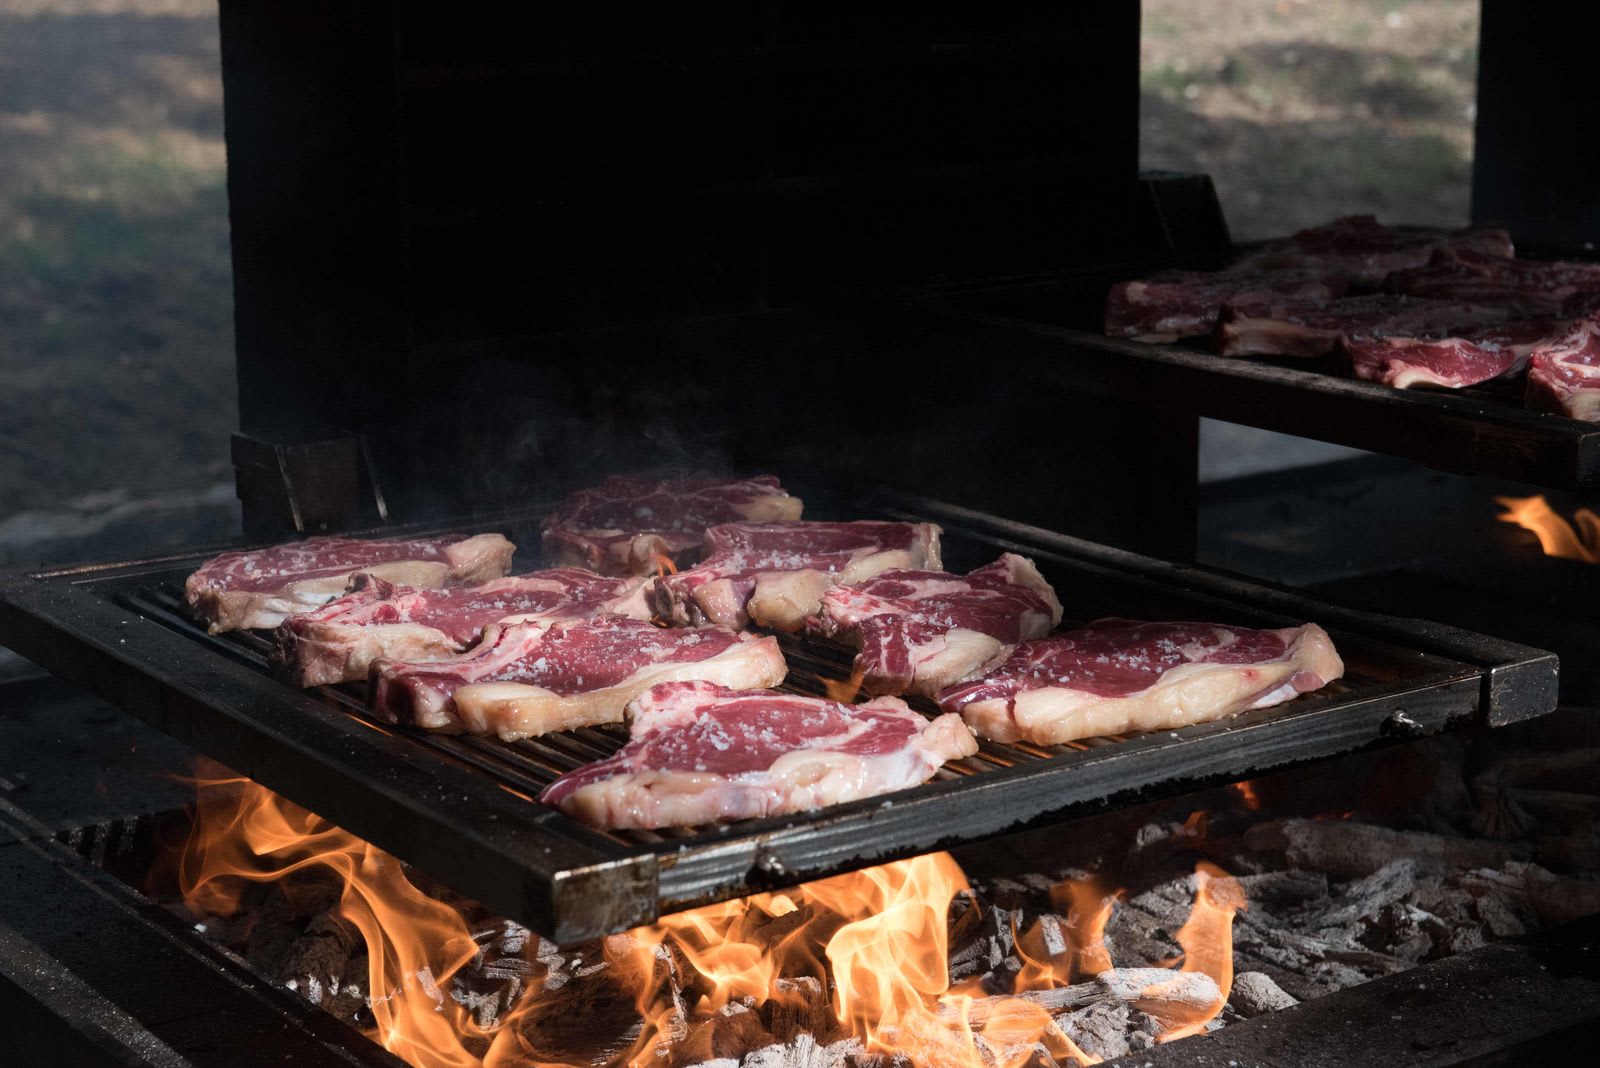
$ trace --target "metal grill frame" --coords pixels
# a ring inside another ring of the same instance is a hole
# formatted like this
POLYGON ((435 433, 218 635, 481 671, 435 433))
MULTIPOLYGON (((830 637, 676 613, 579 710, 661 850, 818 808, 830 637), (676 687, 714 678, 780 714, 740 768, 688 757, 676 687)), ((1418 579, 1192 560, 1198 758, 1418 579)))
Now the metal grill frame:
MULTIPOLYGON (((596 831, 531 800, 533 752, 561 753, 570 767, 618 746, 621 728, 581 731, 520 744, 392 731, 367 721, 347 688, 299 691, 266 672, 262 635, 209 636, 151 590, 180 580, 207 556, 202 553, 7 576, 0 586, 0 642, 487 905, 564 944, 645 924, 666 912, 854 869, 1375 744, 1470 723, 1503 724, 1543 714, 1556 706, 1556 661, 1549 653, 1436 625, 1349 610, 1204 569, 1162 562, 925 499, 880 491, 864 494, 848 515, 939 521, 952 568, 964 569, 1007 549, 1032 555, 1068 604, 1159 618, 1212 618, 1261 627, 1315 620, 1330 630, 1357 679, 1275 708, 1184 729, 1044 748, 991 745, 919 788, 800 815, 656 833, 596 831)), ((794 690, 815 690, 820 667, 842 679, 849 669, 841 649, 789 641, 794 690)), ((543 509, 445 528, 532 531, 543 509)), ((440 528, 385 528, 383 534, 428 534, 440 528)))
POLYGON ((1463 389, 1400 389, 1325 372, 1316 360, 1226 357, 1180 344, 1161 345, 1109 337, 1098 331, 1105 293, 1115 281, 1144 276, 1162 267, 1216 267, 1222 260, 1212 255, 944 287, 898 297, 909 312, 991 328, 994 348, 1020 373, 1039 382, 1410 459, 1447 471, 1503 477, 1560 490, 1600 490, 1600 424, 1524 409, 1521 382, 1491 382, 1463 389))

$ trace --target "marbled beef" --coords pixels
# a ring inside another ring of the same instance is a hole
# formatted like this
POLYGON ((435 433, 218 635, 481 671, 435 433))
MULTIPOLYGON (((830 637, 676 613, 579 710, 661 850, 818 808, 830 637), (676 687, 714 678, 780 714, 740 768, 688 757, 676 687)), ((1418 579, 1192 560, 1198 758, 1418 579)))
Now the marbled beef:
POLYGON ((543 524, 542 531, 546 562, 560 566, 580 566, 608 575, 654 575, 668 559, 677 567, 698 557, 707 527, 737 521, 763 522, 799 519, 803 501, 786 493, 773 475, 739 480, 688 479, 672 480, 645 480, 616 476, 607 479, 598 487, 573 493, 543 524))
POLYGON ((915 693, 932 696, 945 687, 967 678, 1020 640, 1043 637, 1061 620, 1062 608, 1052 588, 1029 559, 1008 552, 993 563, 961 576, 939 571, 892 570, 851 586, 837 586, 826 592, 821 613, 810 623, 815 629, 858 646, 855 670, 868 693, 915 693))
POLYGON ((1538 319, 1519 320, 1466 329, 1441 337, 1346 337, 1338 344, 1355 377, 1399 388, 1432 387, 1459 388, 1522 372, 1534 353, 1562 343, 1574 329, 1571 320, 1538 319))
POLYGON ((489 625, 476 647, 456 657, 420 662, 379 659, 372 664, 369 704, 379 718, 434 730, 499 735, 505 741, 555 731, 621 721, 625 704, 651 686, 673 680, 703 680, 736 687, 773 687, 784 679, 787 669, 775 638, 736 634, 721 627, 666 629, 626 617, 608 616, 588 620, 489 625))
POLYGON ((891 568, 939 568, 939 527, 933 524, 865 521, 832 523, 797 521, 765 524, 739 523, 721 525, 706 531, 706 558, 694 569, 656 579, 651 594, 658 616, 681 626, 709 621, 737 629, 751 623, 786 631, 797 630, 820 609, 823 595, 834 584, 859 582, 891 568))
POLYGON ((354 574, 364 572, 394 583, 424 587, 475 584, 503 576, 510 570, 514 546, 499 533, 472 536, 450 535, 436 538, 360 539, 341 537, 317 537, 263 549, 225 553, 206 563, 186 581, 186 601, 195 614, 209 623, 212 634, 242 628, 273 628, 291 615, 325 603, 343 593, 354 574))
POLYGON ((1526 403, 1534 411, 1552 412, 1587 421, 1600 421, 1600 324, 1592 320, 1581 320, 1574 323, 1571 330, 1559 343, 1542 347, 1529 358, 1526 403))
POLYGON ((1325 631, 1313 624, 1276 630, 1255 630, 1208 623, 1153 622, 1107 619, 1067 632, 1019 644, 1008 658, 978 680, 953 686, 939 693, 940 708, 960 714, 978 735, 996 740, 1058 744, 1081 738, 1143 730, 1172 729, 1277 704, 1331 682, 1343 675, 1343 665, 1325 631))
POLYGON ((1528 260, 1486 254, 1468 249, 1439 249, 1425 266, 1394 272, 1385 279, 1382 287, 1389 292, 1437 299, 1503 306, 1519 316, 1559 316, 1569 301, 1584 294, 1600 293, 1600 263, 1528 260))
POLYGON ((488 623, 570 619, 613 613, 647 621, 652 614, 643 594, 644 578, 609 578, 578 568, 562 568, 503 578, 476 586, 441 589, 396 586, 367 574, 356 575, 347 594, 313 610, 290 617, 276 630, 277 659, 298 686, 310 686, 366 679, 371 662, 380 657, 423 661, 458 653, 475 643, 488 623))
POLYGON ((1515 254, 1509 234, 1503 229, 1487 227, 1450 231, 1412 228, 1392 228, 1379 224, 1373 215, 1343 217, 1327 225, 1301 230, 1284 242, 1251 253, 1233 265, 1233 269, 1265 271, 1289 269, 1308 270, 1347 278, 1355 286, 1377 286, 1392 272, 1425 265, 1438 249, 1468 250, 1507 258, 1515 254))
POLYGON ((1387 294, 1371 294, 1328 302, 1283 300, 1264 300, 1226 304, 1219 321, 1214 345, 1221 355, 1263 355, 1318 358, 1332 352, 1342 337, 1437 334, 1504 321, 1509 315, 1505 308, 1387 294))
POLYGON ((799 812, 909 788, 928 780, 945 761, 973 754, 977 743, 958 717, 943 714, 930 722, 894 697, 883 697, 858 705, 763 691, 740 691, 703 683, 681 682, 656 686, 629 705, 630 741, 615 755, 566 774, 547 788, 540 799, 591 825, 612 828, 686 826, 799 812))
POLYGON ((1157 343, 1212 334, 1224 303, 1282 299, 1329 301, 1345 294, 1349 286, 1344 279, 1310 271, 1247 272, 1233 271, 1168 271, 1141 280, 1118 283, 1108 293, 1105 312, 1105 331, 1107 335, 1157 343))

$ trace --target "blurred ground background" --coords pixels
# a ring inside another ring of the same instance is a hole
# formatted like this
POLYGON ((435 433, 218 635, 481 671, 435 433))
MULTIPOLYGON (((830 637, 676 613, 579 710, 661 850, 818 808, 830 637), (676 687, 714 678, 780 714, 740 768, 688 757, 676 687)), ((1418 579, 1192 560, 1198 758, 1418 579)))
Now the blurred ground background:
MULTIPOLYGON (((0 0, 0 564, 139 551, 230 535, 235 523, 227 440, 235 421, 223 136, 215 0, 0 0)), ((1384 220, 1447 224, 1466 220, 1477 14, 1473 0, 1206 0, 1146 0, 1143 63, 1143 164, 1213 173, 1237 237, 1262 237, 1352 212, 1374 211, 1384 220)), ((1327 447, 1270 443, 1242 429, 1211 425, 1206 433, 1208 475, 1232 474, 1262 461, 1324 457, 1327 447)))

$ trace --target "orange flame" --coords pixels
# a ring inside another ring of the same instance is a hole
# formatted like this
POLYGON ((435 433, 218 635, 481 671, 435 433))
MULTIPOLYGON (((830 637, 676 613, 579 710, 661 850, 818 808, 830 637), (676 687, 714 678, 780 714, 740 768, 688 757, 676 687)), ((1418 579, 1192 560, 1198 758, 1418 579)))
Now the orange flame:
POLYGON ((651 557, 655 567, 657 577, 662 577, 669 574, 674 575, 678 574, 678 569, 671 557, 661 553, 653 553, 651 557))
POLYGON ((1231 784, 1231 789, 1238 795, 1248 810, 1255 811, 1261 810, 1262 802, 1252 782, 1248 780, 1242 780, 1231 784))
POLYGON ((1496 497, 1494 501, 1508 510, 1496 517, 1500 521, 1514 523, 1534 533, 1546 555, 1600 565, 1600 516, 1588 508, 1580 509, 1574 515, 1575 527, 1553 510, 1544 495, 1526 498, 1496 497))
MULTIPOLYGON (((1203 1031, 1207 1022, 1220 1013, 1230 994, 1233 974, 1232 924, 1235 913, 1246 908, 1245 896, 1238 882, 1221 869, 1207 862, 1200 862, 1195 873, 1197 888, 1190 916, 1175 937, 1185 952, 1181 972, 1201 972, 1214 980, 1220 993, 1214 1004, 1207 1010, 1200 1012, 1154 1013, 1166 1026, 1158 1039, 1170 1041, 1203 1031)), ((1180 1006, 1175 999, 1167 1004, 1180 1006)))
POLYGON ((830 700, 846 704, 853 703, 859 694, 864 681, 864 668, 857 665, 848 680, 822 679, 825 695, 830 700))
MULTIPOLYGON (((607 980, 627 989, 641 1022, 636 1040, 608 1063, 636 1068, 664 1065, 698 1029, 714 1029, 720 1017, 770 1003, 828 1014, 869 1049, 932 1068, 1021 1068, 1042 1046, 1059 1063, 1092 1063, 1038 1002, 1019 996, 983 999, 975 983, 953 990, 949 983, 949 912, 955 895, 968 889, 964 874, 948 853, 938 853, 675 915, 603 942, 607 980)), ((367 944, 374 1039, 416 1068, 496 1068, 559 1062, 540 1058, 532 1011, 543 993, 542 980, 530 982, 514 1005, 487 1024, 451 995, 451 980, 479 951, 462 911, 419 890, 394 858, 244 778, 202 781, 196 825, 180 862, 180 881, 189 905, 205 914, 232 914, 244 880, 273 881, 303 870, 331 873, 340 880, 339 912, 357 928, 367 944)), ((1102 936, 1117 899, 1089 879, 1059 885, 1051 895, 1060 916, 1052 933, 1037 925, 1016 942, 1025 962, 1016 989, 1049 989, 1115 973, 1102 936)), ((1221 1009, 1231 985, 1231 920, 1243 903, 1237 884, 1214 866, 1201 864, 1193 913, 1177 937, 1184 950, 1183 972, 1201 971, 1215 979, 1221 996, 1207 1013, 1190 1003, 1167 1009, 1162 989, 1181 975, 1146 986, 1137 1003, 1163 1023, 1163 1040, 1197 1032, 1221 1009)))

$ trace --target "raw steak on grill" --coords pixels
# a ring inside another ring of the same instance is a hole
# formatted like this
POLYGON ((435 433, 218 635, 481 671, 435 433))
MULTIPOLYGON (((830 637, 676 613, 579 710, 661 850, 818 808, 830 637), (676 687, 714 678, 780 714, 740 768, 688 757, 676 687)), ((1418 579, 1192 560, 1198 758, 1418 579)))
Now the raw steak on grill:
POLYGON ((945 687, 967 678, 1020 640, 1043 637, 1061 620, 1062 608, 1052 588, 1029 559, 1008 552, 992 563, 962 576, 937 571, 891 570, 859 584, 832 587, 825 595, 820 615, 810 623, 824 633, 842 638, 860 649, 854 665, 868 693, 914 693, 932 696, 945 687))
POLYGON ((612 828, 683 826, 782 815, 906 789, 928 780, 944 762, 975 753, 978 744, 958 716, 942 715, 930 722, 896 698, 882 697, 857 705, 766 691, 741 691, 693 681, 656 686, 629 705, 630 741, 613 756, 565 774, 546 789, 540 799, 591 825, 612 828))
POLYGON ((1426 265, 1437 249, 1465 250, 1506 257, 1515 255, 1511 240, 1505 229, 1477 228, 1452 231, 1385 227, 1370 215, 1341 218, 1329 224, 1300 231, 1286 242, 1252 253, 1233 265, 1236 270, 1267 270, 1296 269, 1316 271, 1346 277, 1352 285, 1369 287, 1378 285, 1392 272, 1426 265))
POLYGON ((276 627, 291 615, 322 604, 342 594, 354 573, 365 572, 394 583, 427 587, 473 584, 504 576, 510 569, 514 546, 500 534, 409 539, 358 539, 342 537, 318 537, 262 549, 225 553, 207 562, 186 580, 186 600, 191 610, 209 623, 212 634, 235 629, 276 627))
POLYGON ((1465 250, 1441 249, 1425 266, 1392 273, 1382 284, 1386 291, 1430 298, 1503 306, 1518 316, 1559 316, 1569 300, 1583 294, 1600 293, 1600 263, 1523 260, 1465 250))
POLYGON ((1600 421, 1600 324, 1592 320, 1579 320, 1573 324, 1570 332, 1557 343, 1542 347, 1530 357, 1528 366, 1526 404, 1532 410, 1559 413, 1579 420, 1600 421))
POLYGON ((488 625, 479 644, 461 655, 439 660, 418 662, 380 659, 372 664, 369 704, 379 718, 435 730, 497 735, 506 740, 622 720, 625 704, 656 683, 679 680, 704 680, 734 687, 768 687, 782 683, 787 668, 775 638, 737 634, 720 627, 666 629, 626 617, 608 616, 588 620, 488 625))
POLYGON ((1210 335, 1225 302, 1252 302, 1268 299, 1327 301, 1342 296, 1349 288, 1344 279, 1306 271, 1252 272, 1223 271, 1216 272, 1171 271, 1142 280, 1117 283, 1107 295, 1104 330, 1108 335, 1156 343, 1172 342, 1182 337, 1210 335))
POLYGON ((1435 334, 1502 321, 1508 317, 1507 309, 1387 294, 1371 294, 1328 302, 1271 300, 1225 305, 1219 321, 1216 338, 1217 351, 1224 355, 1260 355, 1319 357, 1331 352, 1342 337, 1435 334))
POLYGON ((1442 338, 1397 337, 1346 337, 1339 346, 1355 377, 1399 388, 1423 386, 1459 388, 1522 372, 1532 354, 1553 344, 1558 345, 1572 333, 1573 325, 1570 320, 1526 319, 1463 330, 1442 338))
POLYGON ((1018 645, 1008 658, 977 680, 951 687, 938 694, 941 709, 960 713, 976 734, 1002 742, 1025 740, 1041 744, 1059 744, 1076 739, 1141 730, 1173 729, 1277 704, 1331 682, 1343 675, 1343 665, 1325 631, 1313 624, 1276 630, 1254 630, 1207 623, 1153 622, 1107 619, 1070 631, 1018 645))
POLYGON ((764 522, 800 519, 803 501, 787 494, 771 475, 741 480, 645 480, 616 476, 606 479, 599 487, 575 492, 542 524, 543 543, 547 563, 558 566, 581 566, 609 575, 652 575, 661 571, 666 559, 676 566, 691 562, 698 556, 706 529, 717 524, 739 521, 764 522))
POLYGON ((477 586, 434 589, 394 585, 366 574, 356 575, 347 594, 315 609, 290 617, 276 630, 277 661, 285 666, 297 686, 310 686, 366 679, 371 662, 380 657, 423 661, 458 653, 477 641, 486 625, 497 622, 569 619, 613 613, 647 621, 652 614, 644 596, 644 578, 607 578, 583 569, 563 568, 498 579, 477 586))
POLYGON ((737 629, 751 622, 778 630, 795 631, 819 610, 824 593, 834 584, 859 582, 892 568, 939 568, 939 527, 935 524, 863 521, 838 523, 797 521, 765 524, 737 523, 721 525, 706 531, 706 557, 699 566, 675 575, 664 575, 653 582, 652 597, 658 616, 681 626, 708 621, 737 629))

